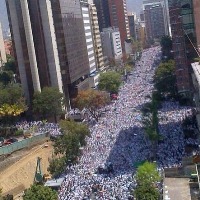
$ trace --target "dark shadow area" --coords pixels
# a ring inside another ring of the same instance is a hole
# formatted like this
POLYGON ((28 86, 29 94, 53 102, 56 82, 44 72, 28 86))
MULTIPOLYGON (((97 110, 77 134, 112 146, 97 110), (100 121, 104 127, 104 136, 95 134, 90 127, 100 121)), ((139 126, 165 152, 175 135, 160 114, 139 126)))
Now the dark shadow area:
MULTIPOLYGON (((146 160, 152 161, 152 147, 150 142, 145 136, 143 128, 135 126, 128 129, 121 130, 111 151, 106 161, 105 165, 112 163, 113 171, 113 176, 116 176, 129 173, 133 173, 136 169, 139 164, 146 160)), ((182 128, 179 122, 170 122, 170 123, 159 126, 161 138, 157 144, 157 150, 156 161, 159 167, 164 167, 177 166, 181 164, 183 157, 189 152, 186 152, 186 142, 182 128)), ((196 145, 191 145, 189 145, 196 148, 196 145)))
POLYGON ((121 130, 111 151, 110 150, 110 154, 107 159, 106 164, 108 163, 112 163, 114 172, 113 175, 116 176, 128 173, 130 173, 134 172, 135 167, 134 166, 138 163, 148 159, 150 157, 150 153, 149 148, 150 150, 150 144, 145 138, 144 134, 144 130, 140 127, 135 126, 124 130, 121 130))

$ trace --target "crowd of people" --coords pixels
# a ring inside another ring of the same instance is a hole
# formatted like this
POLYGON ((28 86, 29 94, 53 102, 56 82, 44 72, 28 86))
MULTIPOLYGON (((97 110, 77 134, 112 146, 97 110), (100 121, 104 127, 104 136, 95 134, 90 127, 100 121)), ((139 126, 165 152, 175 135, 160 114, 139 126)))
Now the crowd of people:
POLYGON ((30 133, 30 131, 35 135, 43 133, 49 133, 49 135, 55 137, 61 135, 61 131, 58 124, 54 123, 50 123, 45 121, 20 121, 14 126, 18 129, 20 129, 24 131, 24 132, 29 131, 30 133))
MULTIPOLYGON (((121 87, 118 95, 118 99, 105 107, 105 114, 100 118, 98 122, 90 123, 91 136, 87 138, 87 144, 82 150, 82 155, 77 164, 66 167, 66 173, 65 178, 59 190, 59 200, 87 200, 91 199, 106 200, 111 200, 134 199, 130 191, 137 185, 133 175, 136 169, 135 167, 136 163, 142 162, 152 157, 152 145, 145 135, 142 122, 142 117, 141 108, 148 102, 154 88, 152 82, 156 64, 160 60, 161 52, 159 47, 155 47, 147 50, 143 51, 141 59, 137 62, 132 74, 128 78, 125 84, 121 87)), ((162 108, 158 111, 159 123, 159 131, 161 138, 158 144, 156 159, 159 171, 166 167, 176 167, 181 165, 181 160, 185 153, 185 144, 197 144, 196 139, 185 139, 181 124, 185 118, 192 115, 192 111, 190 107, 182 107, 176 102, 169 101, 162 103, 162 108)), ((16 127, 27 130, 34 126, 38 126, 38 132, 48 131, 52 135, 56 136, 61 134, 59 127, 53 123, 45 123, 40 121, 38 122, 28 122, 18 123, 16 127)))
MULTIPOLYGON (((152 81, 155 68, 155 61, 159 60, 160 56, 160 47, 154 47, 143 52, 141 59, 137 62, 132 75, 128 77, 128 81, 120 89, 118 100, 109 105, 105 108, 106 112, 105 116, 100 119, 95 125, 91 127, 91 137, 87 139, 87 145, 83 150, 83 154, 80 159, 78 164, 66 168, 67 173, 59 191, 59 200, 69 200, 96 199, 100 200, 115 199, 132 199, 133 197, 129 191, 135 187, 135 180, 133 179, 134 167, 136 163, 146 160, 151 156, 151 143, 145 136, 142 121, 141 109, 145 103, 150 101, 148 96, 152 94, 153 86, 152 81), (99 173, 99 168, 106 168, 108 163, 112 163, 112 172, 103 173, 99 173)), ((168 167, 179 165, 184 152, 184 139, 181 128, 181 122, 185 116, 191 114, 190 108, 181 108, 178 104, 171 102, 169 103, 165 102, 159 113, 159 117, 161 121, 159 128, 163 139, 160 143, 158 148, 157 161, 159 168, 168 167)))

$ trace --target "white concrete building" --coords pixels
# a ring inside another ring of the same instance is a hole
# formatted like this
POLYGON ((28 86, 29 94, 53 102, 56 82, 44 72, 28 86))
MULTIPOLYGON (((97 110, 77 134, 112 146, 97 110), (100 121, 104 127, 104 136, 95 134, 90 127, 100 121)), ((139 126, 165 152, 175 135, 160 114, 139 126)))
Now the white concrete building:
POLYGON ((89 84, 91 88, 95 88, 98 84, 98 72, 95 54, 94 42, 93 37, 92 26, 92 22, 90 12, 89 4, 87 0, 82 0, 81 3, 82 14, 84 27, 85 33, 85 37, 86 41, 87 49, 89 64, 89 84))
POLYGON ((110 59, 114 59, 117 60, 121 59, 122 55, 122 49, 121 44, 120 33, 118 28, 110 28, 112 27, 103 29, 103 32, 101 32, 101 36, 103 51, 104 56, 106 56, 110 59))

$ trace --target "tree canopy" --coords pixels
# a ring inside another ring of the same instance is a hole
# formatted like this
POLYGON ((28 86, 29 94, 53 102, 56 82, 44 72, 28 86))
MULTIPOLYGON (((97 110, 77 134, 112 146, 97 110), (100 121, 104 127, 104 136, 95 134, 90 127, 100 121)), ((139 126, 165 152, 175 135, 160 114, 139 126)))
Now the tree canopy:
POLYGON ((141 200, 158 200, 160 195, 159 190, 157 187, 157 182, 161 180, 161 178, 156 168, 156 164, 148 162, 146 162, 137 168, 136 178, 137 186, 134 192, 136 199, 141 200))
POLYGON ((29 189, 25 190, 25 193, 23 197, 23 200, 56 200, 58 199, 56 191, 55 191, 48 187, 41 185, 34 185, 36 184, 32 185, 29 189))
POLYGON ((80 91, 75 99, 73 100, 74 106, 80 110, 82 110, 85 108, 87 109, 92 116, 94 118, 98 121, 100 114, 100 113, 99 109, 105 106, 109 101, 110 100, 107 93, 102 91, 93 90, 89 89, 89 90, 80 91))
POLYGON ((121 77, 122 76, 118 73, 113 71, 111 71, 103 73, 100 75, 99 84, 98 86, 100 90, 102 90, 106 91, 110 93, 118 93, 119 88, 122 82, 121 77))
POLYGON ((4 66, 1 67, 0 78, 0 83, 4 84, 2 85, 7 85, 11 83, 12 81, 13 83, 14 75, 16 72, 16 66, 15 61, 12 57, 8 57, 8 61, 2 65, 4 66))
POLYGON ((168 62, 161 63, 157 69, 156 69, 154 77, 154 85, 158 92, 162 95, 166 96, 176 97, 177 93, 176 81, 175 70, 175 63, 173 60, 169 60, 168 62))
POLYGON ((136 180, 139 185, 148 184, 152 185, 161 180, 161 178, 158 171, 157 170, 156 165, 155 163, 145 162, 144 164, 138 167, 136 175, 136 180))
POLYGON ((56 122, 56 116, 62 114, 62 107, 64 104, 64 97, 62 93, 56 88, 52 87, 44 87, 41 92, 36 92, 34 95, 33 104, 33 108, 34 112, 39 113, 42 117, 44 119, 48 118, 46 117, 51 117, 53 116, 56 122))
POLYGON ((88 128, 85 124, 72 121, 73 120, 67 121, 69 120, 61 120, 59 124, 61 129, 62 135, 55 140, 54 146, 55 154, 60 158, 56 158, 51 161, 48 170, 54 177, 59 175, 65 170, 66 166, 77 162, 78 155, 79 157, 81 153, 81 147, 85 146, 86 144, 86 136, 90 136, 90 132, 88 128))
POLYGON ((8 118, 11 118, 19 115, 27 110, 27 105, 26 107, 25 99, 23 95, 22 89, 19 84, 8 84, 10 85, 5 85, 7 86, 0 85, 0 118, 4 118, 3 121, 6 120, 8 123, 8 118))

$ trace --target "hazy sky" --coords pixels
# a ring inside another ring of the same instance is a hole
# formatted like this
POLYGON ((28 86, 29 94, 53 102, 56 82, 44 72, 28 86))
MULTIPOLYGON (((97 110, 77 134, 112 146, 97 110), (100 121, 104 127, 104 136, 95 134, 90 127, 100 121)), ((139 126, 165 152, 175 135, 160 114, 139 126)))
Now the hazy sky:
MULTIPOLYGON (((9 25, 8 27, 7 13, 6 9, 5 0, 0 0, 0 21, 2 24, 4 30, 8 29, 9 25)), ((141 8, 142 0, 127 0, 127 5, 128 11, 140 12, 141 8)))

